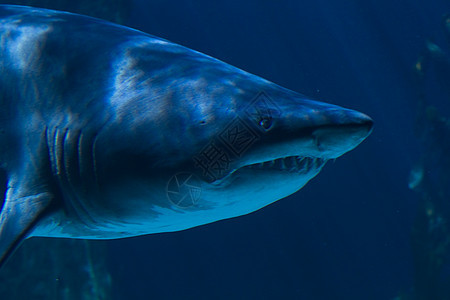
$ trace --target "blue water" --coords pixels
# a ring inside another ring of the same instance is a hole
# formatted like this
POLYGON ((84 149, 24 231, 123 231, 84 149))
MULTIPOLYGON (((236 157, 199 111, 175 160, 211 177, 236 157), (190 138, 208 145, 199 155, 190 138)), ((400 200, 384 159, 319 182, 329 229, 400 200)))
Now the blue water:
MULTIPOLYGON (((419 159, 421 148, 413 132, 417 90, 412 70, 426 39, 431 38, 443 47, 447 45, 441 23, 443 13, 450 12, 450 1, 389 0, 343 1, 332 0, 292 1, 247 0, 243 1, 155 1, 135 0, 129 25, 205 53, 286 87, 317 99, 362 111, 375 119, 374 133, 358 148, 326 166, 321 174, 296 194, 250 215, 223 221, 181 232, 110 241, 108 257, 117 299, 392 299, 402 291, 410 292, 413 284, 413 270, 410 236, 419 196, 408 188, 408 174, 413 163, 419 159)), ((439 89, 430 89, 427 94, 441 110, 450 112, 450 105, 439 89)))

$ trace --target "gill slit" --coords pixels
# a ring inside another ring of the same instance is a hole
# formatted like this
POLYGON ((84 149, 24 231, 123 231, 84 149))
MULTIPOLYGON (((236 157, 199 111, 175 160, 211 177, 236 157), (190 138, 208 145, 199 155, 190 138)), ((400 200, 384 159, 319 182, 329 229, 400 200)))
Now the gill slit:
POLYGON ((53 139, 53 154, 54 156, 56 176, 64 196, 65 207, 72 213, 74 213, 77 218, 87 225, 94 222, 94 221, 83 201, 77 192, 77 187, 74 186, 72 181, 71 166, 73 162, 70 161, 71 157, 68 153, 71 145, 69 137, 70 129, 68 128, 63 129, 55 128, 53 139))

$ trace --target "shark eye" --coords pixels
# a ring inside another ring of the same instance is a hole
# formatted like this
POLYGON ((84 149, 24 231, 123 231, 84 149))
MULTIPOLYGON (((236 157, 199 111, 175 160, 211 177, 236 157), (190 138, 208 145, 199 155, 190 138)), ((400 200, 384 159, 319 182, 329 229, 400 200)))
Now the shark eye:
POLYGON ((265 130, 269 130, 272 126, 272 119, 270 118, 264 118, 260 120, 259 125, 265 130))

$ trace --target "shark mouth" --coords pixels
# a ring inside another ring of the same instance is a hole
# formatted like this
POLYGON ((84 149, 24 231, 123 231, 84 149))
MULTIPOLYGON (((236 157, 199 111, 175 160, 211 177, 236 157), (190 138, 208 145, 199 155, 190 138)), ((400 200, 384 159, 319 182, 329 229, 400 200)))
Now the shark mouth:
POLYGON ((289 156, 268 161, 252 164, 245 166, 240 169, 244 170, 249 169, 255 170, 272 171, 281 171, 293 173, 302 174, 308 173, 312 171, 319 171, 325 164, 328 160, 321 158, 310 157, 294 156, 289 156))
POLYGON ((323 158, 300 156, 287 156, 289 157, 284 157, 257 163, 246 165, 239 168, 228 174, 224 177, 209 183, 219 186, 229 183, 228 179, 232 178, 232 176, 246 171, 262 173, 265 172, 275 172, 284 174, 288 174, 293 176, 298 175, 305 175, 310 176, 318 173, 328 160, 323 158))

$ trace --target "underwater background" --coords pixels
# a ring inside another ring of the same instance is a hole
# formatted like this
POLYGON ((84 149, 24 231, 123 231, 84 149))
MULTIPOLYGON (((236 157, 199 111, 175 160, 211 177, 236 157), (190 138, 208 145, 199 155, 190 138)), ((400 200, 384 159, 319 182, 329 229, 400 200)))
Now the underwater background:
POLYGON ((450 299, 450 15, 450 2, 443 0, 422 1, 416 0, 357 0, 273 1, 266 0, 226 1, 189 0, 77 1, 0 1, 66 10, 100 17, 127 25, 202 52, 312 98, 365 112, 375 120, 375 127, 371 136, 354 150, 326 166, 318 176, 297 193, 252 214, 179 232, 100 242, 36 239, 28 240, 0 273, 0 299, 431 299, 450 299))

